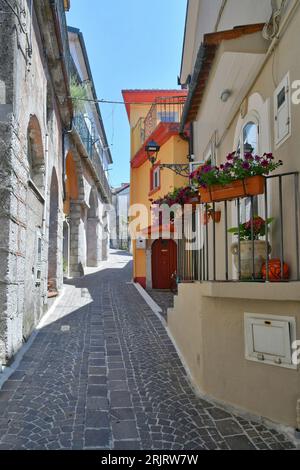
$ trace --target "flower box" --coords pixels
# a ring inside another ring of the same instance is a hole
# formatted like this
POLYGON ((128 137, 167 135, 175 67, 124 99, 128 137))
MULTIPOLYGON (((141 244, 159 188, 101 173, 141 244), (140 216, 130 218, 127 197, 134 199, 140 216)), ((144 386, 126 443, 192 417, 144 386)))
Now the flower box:
POLYGON ((192 205, 194 209, 195 208, 201 203, 200 196, 196 194, 190 197, 185 201, 185 205, 192 205))
POLYGON ((228 200, 232 200, 238 198, 242 198, 252 196, 256 196, 264 193, 265 187, 265 177, 260 175, 256 176, 248 177, 242 180, 236 180, 229 184, 225 185, 214 185, 209 188, 199 188, 199 192, 201 203, 206 203, 219 202, 228 200))

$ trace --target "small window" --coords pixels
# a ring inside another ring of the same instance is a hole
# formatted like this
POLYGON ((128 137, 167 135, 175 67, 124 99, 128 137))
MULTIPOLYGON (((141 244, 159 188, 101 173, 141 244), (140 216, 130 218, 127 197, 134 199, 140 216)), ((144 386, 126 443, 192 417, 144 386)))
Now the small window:
POLYGON ((158 112, 158 120, 161 122, 178 122, 179 118, 178 117, 178 112, 168 111, 164 111, 166 112, 158 112))
POLYGON ((40 231, 38 231, 36 235, 36 250, 35 269, 35 279, 36 285, 40 285, 41 284, 42 270, 42 239, 40 231))
POLYGON ((275 92, 274 99, 274 115, 275 137, 275 143, 277 148, 289 138, 291 134, 291 116, 290 95, 289 78, 289 74, 287 74, 278 87, 275 92))
POLYGON ((212 165, 216 165, 216 131, 210 140, 210 141, 203 155, 203 161, 207 163, 211 163, 212 165))
POLYGON ((152 183, 152 189, 154 190, 159 188, 160 186, 160 168, 158 167, 153 170, 152 183))
MULTIPOLYGON (((259 127, 258 122, 255 122, 254 117, 243 126, 240 138, 238 142, 237 149, 237 153, 240 158, 247 153, 250 153, 254 155, 259 152, 259 127)), ((241 222, 243 223, 251 219, 251 198, 244 198, 241 204, 241 222)), ((253 207, 254 217, 258 212, 258 202, 257 198, 254 198, 254 203, 253 207)))

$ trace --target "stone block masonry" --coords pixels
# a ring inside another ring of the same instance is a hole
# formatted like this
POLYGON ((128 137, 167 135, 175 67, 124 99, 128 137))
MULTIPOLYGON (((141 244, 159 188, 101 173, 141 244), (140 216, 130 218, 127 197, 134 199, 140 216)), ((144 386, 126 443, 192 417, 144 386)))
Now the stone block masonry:
MULTIPOLYGON (((35 13, 31 19, 26 1, 17 0, 16 11, 24 10, 22 21, 27 32, 32 25, 32 58, 28 54, 28 38, 18 26, 18 19, 12 13, 4 2, 0 0, 0 91, 0 225, 0 364, 7 365, 28 337, 43 314, 48 275, 48 263, 50 192, 45 194, 46 187, 50 188, 52 168, 58 176, 58 187, 57 230, 53 237, 57 247, 55 275, 57 276, 56 285, 59 290, 62 285, 62 232, 62 223, 60 214, 62 213, 62 150, 61 141, 62 127, 59 112, 56 106, 54 93, 50 93, 53 101, 52 132, 47 155, 45 145, 48 132, 48 124, 45 119, 47 104, 47 94, 52 87, 47 61, 43 54, 44 47, 35 13), (51 171, 46 171, 47 165, 51 171), (44 215, 47 219, 44 224, 44 215)), ((52 37, 54 48, 56 38, 52 37)))
POLYGON ((29 9, 30 3, 23 0, 14 0, 15 15, 4 1, 0 0, 0 223, 0 366, 9 365, 17 351, 28 338, 46 310, 52 298, 60 294, 63 284, 63 269, 67 266, 66 274, 76 278, 82 276, 87 266, 96 266, 106 257, 107 243, 102 245, 102 226, 101 211, 103 200, 93 172, 82 154, 83 148, 74 132, 70 132, 72 112, 63 97, 68 95, 69 84, 64 73, 60 56, 67 58, 68 45, 64 43, 64 55, 60 49, 60 42, 54 25, 55 19, 59 19, 62 37, 67 38, 66 24, 64 20, 64 0, 41 0, 33 3, 33 15, 29 9), (67 210, 65 205, 67 168, 73 168, 75 173, 71 182, 78 186, 77 192, 72 186, 72 199, 67 210), (66 165, 68 154, 73 154, 70 166, 66 165), (18 18, 19 11, 22 17, 18 18))

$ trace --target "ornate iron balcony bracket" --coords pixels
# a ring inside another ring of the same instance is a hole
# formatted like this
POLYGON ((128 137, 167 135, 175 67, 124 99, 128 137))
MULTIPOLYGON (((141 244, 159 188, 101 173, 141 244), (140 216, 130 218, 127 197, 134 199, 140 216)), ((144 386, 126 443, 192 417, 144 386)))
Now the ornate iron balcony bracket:
POLYGON ((174 172, 178 175, 183 177, 188 178, 190 177, 190 165, 188 164, 161 164, 160 167, 161 170, 166 169, 167 169, 174 172))

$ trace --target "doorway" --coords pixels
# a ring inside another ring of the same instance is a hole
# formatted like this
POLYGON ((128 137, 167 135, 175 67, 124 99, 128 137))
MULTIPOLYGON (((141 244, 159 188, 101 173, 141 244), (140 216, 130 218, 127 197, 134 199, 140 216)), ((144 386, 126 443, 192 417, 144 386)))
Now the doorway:
POLYGON ((168 240, 158 239, 153 243, 152 248, 152 289, 159 289, 170 290, 172 286, 172 276, 177 270, 177 247, 176 243, 172 240, 168 240))

